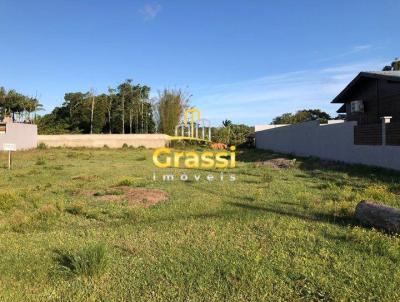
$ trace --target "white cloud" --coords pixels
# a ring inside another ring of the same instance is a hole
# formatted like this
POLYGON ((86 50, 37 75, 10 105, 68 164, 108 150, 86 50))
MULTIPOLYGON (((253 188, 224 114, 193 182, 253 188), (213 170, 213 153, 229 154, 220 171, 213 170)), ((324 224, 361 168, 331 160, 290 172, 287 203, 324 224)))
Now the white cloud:
POLYGON ((357 54, 361 52, 364 52, 370 50, 374 48, 373 45, 369 44, 364 44, 360 45, 357 45, 348 50, 338 54, 330 57, 326 57, 315 61, 318 62, 324 62, 331 61, 337 59, 339 59, 357 54))
POLYGON ((144 7, 139 10, 139 13, 143 16, 144 20, 148 21, 153 19, 161 12, 162 8, 161 4, 157 3, 153 3, 155 4, 145 4, 144 7))
POLYGON ((237 122, 243 122, 249 124, 269 123, 272 118, 285 112, 293 112, 300 109, 317 108, 324 110, 333 115, 338 108, 337 104, 330 104, 331 100, 362 70, 379 70, 385 63, 376 60, 348 65, 341 65, 312 70, 306 70, 270 75, 255 79, 251 79, 241 82, 224 84, 206 87, 194 92, 195 98, 193 104, 201 110, 203 118, 209 118, 215 126, 227 118, 237 122))
POLYGON ((372 45, 368 44, 363 44, 365 45, 358 45, 353 47, 352 52, 352 53, 356 53, 362 51, 367 50, 372 48, 372 45))

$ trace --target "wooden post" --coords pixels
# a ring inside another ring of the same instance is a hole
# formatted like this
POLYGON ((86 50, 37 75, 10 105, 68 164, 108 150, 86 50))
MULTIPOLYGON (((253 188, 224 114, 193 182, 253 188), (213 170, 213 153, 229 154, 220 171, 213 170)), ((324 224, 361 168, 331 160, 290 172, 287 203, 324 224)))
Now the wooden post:
POLYGON ((381 117, 382 123, 382 145, 386 145, 386 124, 390 123, 390 121, 392 117, 390 116, 383 116, 385 117, 381 117))
POLYGON ((12 143, 4 143, 3 145, 3 149, 4 151, 8 151, 8 168, 10 171, 11 167, 11 153, 12 151, 16 151, 17 149, 16 144, 12 143))

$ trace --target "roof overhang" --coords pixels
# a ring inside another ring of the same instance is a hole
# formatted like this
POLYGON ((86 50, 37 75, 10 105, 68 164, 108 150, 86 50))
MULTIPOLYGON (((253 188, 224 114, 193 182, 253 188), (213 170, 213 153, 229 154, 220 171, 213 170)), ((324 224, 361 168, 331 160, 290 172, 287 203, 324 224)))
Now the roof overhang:
POLYGON ((346 96, 353 87, 362 80, 366 78, 375 79, 383 79, 394 82, 399 82, 400 84, 400 70, 399 72, 395 72, 391 71, 393 72, 360 72, 340 93, 330 102, 333 103, 345 103, 346 97, 346 96))
POLYGON ((346 104, 344 104, 335 112, 340 113, 346 113, 346 104))

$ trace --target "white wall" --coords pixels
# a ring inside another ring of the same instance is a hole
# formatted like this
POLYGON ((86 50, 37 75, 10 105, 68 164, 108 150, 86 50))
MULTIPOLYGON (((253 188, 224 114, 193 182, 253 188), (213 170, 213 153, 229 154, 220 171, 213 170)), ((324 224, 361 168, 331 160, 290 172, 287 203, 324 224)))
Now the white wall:
POLYGON ((311 121, 303 123, 265 130, 257 131, 255 135, 257 148, 301 156, 314 156, 325 159, 383 167, 391 169, 400 170, 400 146, 378 146, 354 145, 354 127, 357 122, 349 122, 319 125, 319 121, 311 121))
POLYGON ((271 129, 279 127, 287 126, 287 124, 280 124, 276 125, 266 124, 263 124, 259 125, 255 125, 255 130, 256 132, 259 131, 271 129))
POLYGON ((124 144, 135 147, 143 146, 147 148, 157 148, 166 146, 169 141, 169 136, 164 134, 65 134, 61 135, 38 135, 38 143, 43 143, 49 147, 77 147, 100 148, 104 147, 106 145, 110 148, 121 148, 124 144))
POLYGON ((16 144, 17 150, 21 150, 32 149, 37 147, 37 126, 32 124, 14 123, 6 123, 6 132, 1 134, 0 135, 0 150, 3 150, 3 143, 11 143, 16 144))

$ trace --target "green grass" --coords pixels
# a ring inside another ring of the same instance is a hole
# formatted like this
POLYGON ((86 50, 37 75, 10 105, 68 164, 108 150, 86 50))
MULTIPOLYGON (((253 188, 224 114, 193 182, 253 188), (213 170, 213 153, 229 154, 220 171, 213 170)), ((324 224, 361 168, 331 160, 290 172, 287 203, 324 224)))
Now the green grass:
POLYGON ((6 170, 6 153, 0 153, 0 301, 259 301, 400 301, 400 237, 361 227, 352 218, 355 206, 361 199, 372 199, 391 206, 400 207, 400 174, 379 169, 322 162, 315 159, 297 159, 293 168, 276 170, 255 163, 282 155, 253 150, 237 152, 238 167, 225 171, 225 180, 220 182, 220 172, 182 169, 157 169, 152 165, 152 150, 126 148, 118 150, 106 149, 43 149, 13 153, 13 171, 6 170), (169 193, 168 201, 146 208, 130 207, 128 202, 107 202, 100 198, 121 194, 117 185, 163 189, 169 193), (163 182, 160 176, 165 173, 188 174, 189 181, 163 182), (229 182, 229 173, 236 174, 237 182, 229 182), (204 178, 210 173, 216 177, 211 183, 204 178), (201 175, 200 181, 194 181, 193 174, 201 175), (152 181, 154 171, 158 177, 152 181))

